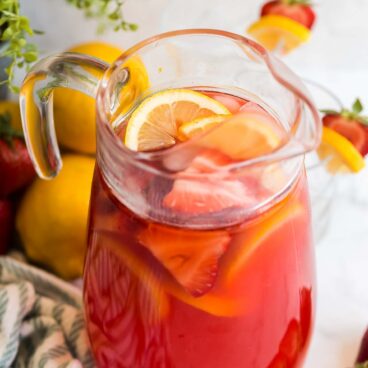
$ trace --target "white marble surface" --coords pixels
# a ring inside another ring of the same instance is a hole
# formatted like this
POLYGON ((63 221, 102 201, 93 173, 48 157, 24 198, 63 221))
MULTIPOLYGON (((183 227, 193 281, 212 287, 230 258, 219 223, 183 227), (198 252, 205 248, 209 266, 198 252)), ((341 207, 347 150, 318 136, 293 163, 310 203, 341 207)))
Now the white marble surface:
MULTIPOLYGON (((318 295, 317 322, 310 352, 306 364, 306 368, 346 368, 352 366, 362 334, 368 323, 368 170, 355 178, 342 178, 338 180, 338 188, 335 197, 329 231, 316 248, 318 280, 318 295)), ((333 90, 345 104, 350 104, 356 96, 360 96, 368 106, 368 21, 368 0, 315 0, 319 18, 311 42, 287 57, 285 61, 296 71, 303 76, 318 81, 333 90)), ((139 31, 135 33, 117 34, 109 33, 101 37, 125 48, 146 37, 164 30, 197 26, 220 28, 242 33, 251 20, 256 18, 258 9, 262 1, 250 0, 126 0, 126 18, 141 25, 139 31)), ((21 0, 23 11, 31 16, 33 27, 47 31, 46 35, 38 38, 42 51, 46 53, 58 51, 79 42, 97 38, 94 32, 95 24, 92 20, 85 23, 82 16, 65 4, 64 0, 21 0)))

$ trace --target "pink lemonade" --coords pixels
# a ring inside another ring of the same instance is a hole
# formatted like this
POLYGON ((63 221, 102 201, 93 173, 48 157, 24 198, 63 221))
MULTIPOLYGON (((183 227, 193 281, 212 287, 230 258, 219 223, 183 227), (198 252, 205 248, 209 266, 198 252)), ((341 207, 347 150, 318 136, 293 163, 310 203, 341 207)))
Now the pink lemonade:
MULTIPOLYGON (((108 185, 100 168, 96 167, 93 183, 90 212, 88 246, 85 268, 84 298, 89 335, 97 364, 101 368, 291 368, 302 367, 312 328, 314 311, 314 259, 310 228, 310 213, 305 172, 301 170, 284 195, 272 200, 265 210, 260 210, 236 223, 226 226, 223 220, 232 215, 238 207, 263 201, 270 193, 270 181, 255 172, 224 181, 208 178, 193 184, 184 179, 156 179, 132 171, 129 179, 138 186, 147 203, 154 201, 154 207, 172 215, 189 219, 212 215, 211 227, 186 227, 186 222, 176 225, 151 219, 149 213, 145 216, 139 215, 122 203, 108 185)), ((188 165, 191 172, 211 174, 215 167, 235 163, 234 159, 212 148, 205 148, 188 165)), ((226 106, 233 115, 244 108, 247 101, 229 95, 208 93, 226 106)))

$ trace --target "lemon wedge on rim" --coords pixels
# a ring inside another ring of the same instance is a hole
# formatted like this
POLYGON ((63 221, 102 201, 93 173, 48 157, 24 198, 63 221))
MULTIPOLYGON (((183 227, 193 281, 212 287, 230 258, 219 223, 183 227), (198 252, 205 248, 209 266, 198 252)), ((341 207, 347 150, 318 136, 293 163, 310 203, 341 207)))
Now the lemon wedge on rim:
POLYGON ((246 32, 266 48, 271 51, 278 51, 282 54, 285 54, 300 46, 303 43, 309 40, 311 34, 310 30, 301 24, 287 17, 278 15, 267 15, 262 17, 251 25, 246 32))
POLYGON ((344 172, 358 172, 365 167, 365 162, 363 157, 351 142, 346 138, 332 129, 327 127, 323 127, 322 136, 322 142, 317 151, 319 158, 326 162, 326 168, 331 173, 344 172))

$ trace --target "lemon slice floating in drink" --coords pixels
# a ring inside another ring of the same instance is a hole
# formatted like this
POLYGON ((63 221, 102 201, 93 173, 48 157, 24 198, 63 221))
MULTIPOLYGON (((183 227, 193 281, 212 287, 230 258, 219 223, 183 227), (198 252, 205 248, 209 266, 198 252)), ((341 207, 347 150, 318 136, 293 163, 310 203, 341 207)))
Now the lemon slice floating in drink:
POLYGON ((178 129, 182 124, 193 120, 199 118, 207 117, 213 115, 226 115, 230 113, 224 105, 217 101, 197 91, 186 89, 172 89, 161 92, 159 92, 144 100, 131 116, 127 125, 125 137, 125 145, 132 150, 137 151, 143 151, 166 148, 175 144, 178 137, 178 129))
POLYGON ((365 162, 363 157, 350 141, 342 135, 332 129, 327 127, 323 127, 322 142, 317 152, 321 160, 325 162, 327 170, 331 173, 344 172, 358 172, 365 167, 365 162))
POLYGON ((204 132, 209 131, 198 143, 208 148, 213 148, 218 150, 235 160, 243 160, 253 158, 260 155, 271 152, 279 146, 282 140, 281 132, 276 128, 277 122, 268 114, 264 110, 252 103, 247 103, 241 111, 231 116, 216 116, 194 120, 194 121, 184 124, 179 129, 179 136, 190 139, 204 132), (247 105, 251 106, 247 110, 247 105))
POLYGON ((183 124, 179 127, 178 132, 178 138, 183 141, 185 141, 193 137, 205 132, 223 122, 231 116, 230 113, 226 115, 212 115, 208 117, 197 118, 192 121, 183 124))
POLYGON ((236 254, 232 255, 230 264, 228 266, 228 271, 226 275, 227 283, 231 283, 238 274, 240 272, 255 250, 268 239, 273 239, 276 232, 288 227, 292 223, 303 217, 304 211, 303 207, 300 203, 296 202, 283 207, 275 212, 272 216, 262 222, 262 226, 257 227, 249 232, 244 239, 244 244, 238 248, 236 254))
POLYGON ((300 45, 309 40, 311 32, 308 28, 297 22, 287 17, 278 15, 267 15, 262 17, 251 25, 247 30, 248 34, 270 51, 280 52, 281 54, 285 54, 300 46, 300 45))

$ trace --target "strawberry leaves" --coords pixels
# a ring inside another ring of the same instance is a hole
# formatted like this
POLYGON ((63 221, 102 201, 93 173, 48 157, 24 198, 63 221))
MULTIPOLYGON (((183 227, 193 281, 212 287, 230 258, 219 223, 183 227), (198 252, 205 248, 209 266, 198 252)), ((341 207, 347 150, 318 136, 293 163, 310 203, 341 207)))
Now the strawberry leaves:
POLYGON ((363 111, 363 106, 359 98, 357 98, 354 103, 352 107, 352 112, 358 115, 363 111))

